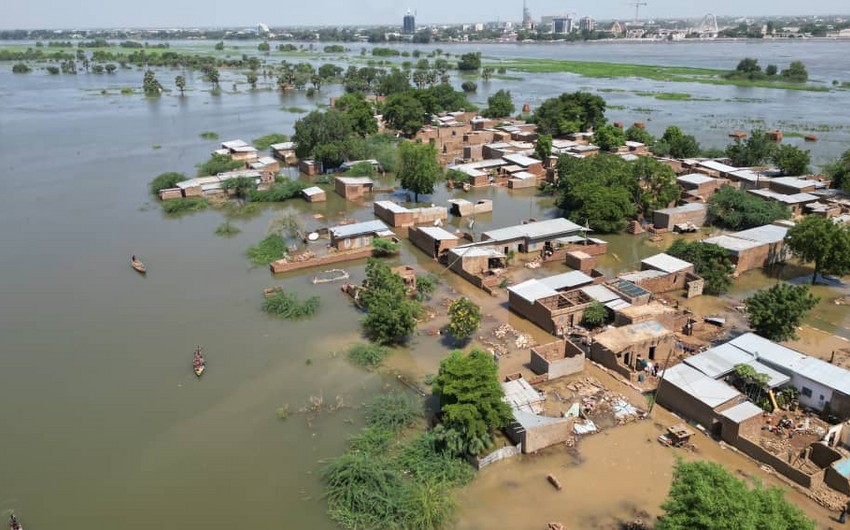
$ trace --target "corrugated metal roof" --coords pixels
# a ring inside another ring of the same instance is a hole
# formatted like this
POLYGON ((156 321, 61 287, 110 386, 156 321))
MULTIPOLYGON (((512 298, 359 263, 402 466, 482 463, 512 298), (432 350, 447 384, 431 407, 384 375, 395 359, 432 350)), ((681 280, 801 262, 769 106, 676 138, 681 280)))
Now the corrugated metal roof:
POLYGON ((549 287, 557 290, 561 290, 573 288, 582 285, 593 283, 593 278, 580 271, 570 271, 568 272, 548 277, 538 280, 538 281, 549 287))
POLYGON ((772 179, 764 174, 750 169, 741 169, 731 173, 732 176, 737 179, 755 183, 756 182, 770 182, 772 179))
POLYGON ((374 220, 365 222, 333 227, 329 229, 330 233, 336 238, 343 238, 356 236, 366 234, 371 234, 386 232, 390 231, 386 224, 382 221, 378 220, 374 220))
POLYGON ((753 403, 749 401, 748 400, 722 412, 720 414, 736 423, 740 423, 756 416, 761 416, 765 411, 753 403))
POLYGON ((516 173, 515 173, 510 177, 513 178, 523 180, 532 180, 537 179, 535 175, 525 171, 521 171, 516 173))
POLYGON ((366 177, 336 177, 336 181, 337 180, 347 185, 369 185, 374 183, 370 178, 366 177))
POLYGON ((793 372, 796 368, 806 357, 804 354, 776 343, 751 332, 742 335, 728 342, 730 344, 754 356, 762 361, 770 364, 778 368, 793 372))
POLYGON ((772 224, 770 225, 765 225, 734 233, 730 235, 736 238, 745 239, 762 243, 776 243, 782 241, 787 234, 789 227, 772 224))
POLYGON ((706 160, 698 162, 698 166, 699 165, 708 169, 711 170, 727 173, 729 173, 737 170, 738 168, 731 166, 712 160, 706 160))
POLYGON ((679 364, 665 370, 663 374, 663 384, 671 384, 694 398, 698 401, 713 409, 736 398, 741 397, 740 393, 728 384, 718 381, 685 364, 679 364))
POLYGON ((501 157, 506 160, 512 164, 518 165, 523 167, 527 167, 536 164, 541 164, 541 161, 524 155, 518 154, 512 154, 501 157))
POLYGON ((458 240, 459 238, 455 235, 447 231, 442 228, 433 226, 424 226, 417 229, 426 234, 430 237, 435 240, 458 240))
POLYGON ((784 186, 799 189, 814 186, 816 189, 825 187, 825 183, 815 180, 805 178, 793 177, 780 177, 772 179, 772 183, 778 184, 784 186))
POLYGON ((592 299, 604 304, 612 301, 621 299, 621 297, 603 285, 591 285, 593 286, 584 287, 579 289, 592 299))
POLYGON ((517 285, 509 287, 508 291, 522 298, 528 302, 534 302, 537 300, 559 294, 556 290, 536 280, 532 279, 533 280, 528 280, 517 285))
POLYGON ((534 239, 546 237, 554 237, 582 231, 582 227, 564 218, 557 218, 544 221, 535 222, 492 230, 484 233, 485 238, 497 241, 507 241, 525 238, 534 239))
POLYGON ((381 200, 383 201, 375 201, 374 204, 390 211, 394 213, 406 213, 410 211, 409 209, 391 201, 381 200))
POLYGON ((504 394, 503 400, 509 404, 515 409, 531 413, 535 413, 542 409, 542 402, 546 399, 524 379, 520 378, 515 380, 503 382, 501 384, 504 394))
POLYGON ((505 258, 504 254, 490 247, 483 247, 477 246, 465 245, 456 247, 450 250, 450 253, 458 257, 477 257, 500 258, 505 258))
POLYGON ((754 248, 760 246, 762 243, 744 239, 737 238, 730 235, 720 235, 702 240, 702 243, 713 244, 735 253, 754 248))
POLYGON ((796 372, 800 375, 804 377, 834 390, 838 390, 846 395, 850 396, 850 371, 813 357, 806 357, 797 367, 796 372))
POLYGON ((223 149, 233 149, 241 147, 248 146, 248 144, 240 139, 229 141, 220 143, 223 149))
POLYGON ((608 302, 604 303, 605 306, 614 311, 621 311, 632 306, 633 305, 619 298, 618 299, 612 300, 608 302))
POLYGON ((674 273, 694 266, 690 263, 665 253, 660 253, 644 259, 641 263, 664 272, 674 273))
POLYGON ((302 193, 307 196, 313 196, 318 195, 324 193, 323 189, 317 186, 313 186, 302 190, 302 193))
POLYGON ((699 211, 703 211, 708 209, 708 205, 703 203, 691 203, 685 205, 657 210, 654 211, 664 214, 674 214, 687 213, 699 211))
POLYGON ((281 150, 292 150, 296 147, 295 146, 294 142, 284 142, 280 143, 272 144, 271 143, 270 148, 276 151, 281 150))
POLYGON ((685 183, 695 185, 697 186, 703 184, 713 182, 717 179, 704 174, 698 173, 689 174, 677 177, 677 181, 681 183, 685 183))
POLYGON ((753 194, 769 200, 773 200, 787 204, 796 204, 808 202, 817 201, 818 197, 808 193, 784 194, 778 193, 770 190, 762 189, 758 189, 756 190, 748 190, 753 194))
POLYGON ((621 279, 633 283, 637 283, 641 281, 663 277, 669 275, 666 272, 657 270, 645 270, 636 272, 622 274, 617 277, 621 279))
POLYGON ((685 363, 699 370, 706 375, 715 379, 723 377, 734 371, 736 364, 747 364, 751 366, 759 373, 769 376, 768 386, 772 389, 790 382, 790 377, 777 371, 762 363, 758 362, 755 356, 728 343, 726 343, 685 359, 685 363))

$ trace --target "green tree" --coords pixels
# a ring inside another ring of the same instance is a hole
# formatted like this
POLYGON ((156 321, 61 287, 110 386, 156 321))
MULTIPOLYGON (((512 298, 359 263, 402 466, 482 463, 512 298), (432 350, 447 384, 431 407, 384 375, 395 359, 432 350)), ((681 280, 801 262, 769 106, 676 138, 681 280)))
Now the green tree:
POLYGON ((343 72, 343 68, 333 64, 328 63, 321 65, 318 69, 318 73, 323 79, 328 80, 338 78, 343 72))
POLYGON ((266 53, 270 51, 270 46, 268 42, 266 41, 262 41, 264 42, 259 43, 257 49, 262 52, 266 52, 266 53))
POLYGON ((758 483, 748 485, 727 471, 718 463, 700 461, 690 462, 679 461, 675 468, 669 496, 662 506, 666 513, 659 520, 655 530, 692 530, 696 529, 711 530, 815 530, 814 522, 805 517, 800 509, 786 500, 780 488, 765 488, 758 483))
POLYGON ((595 329, 605 324, 608 318, 608 313, 606 307, 601 303, 597 301, 593 301, 587 308, 584 313, 581 321, 582 325, 590 329, 595 329))
POLYGON ((587 92, 562 93, 560 96, 546 100, 536 109, 532 121, 538 125, 538 132, 544 134, 550 134, 556 137, 576 132, 599 129, 605 122, 606 101, 601 97, 587 92))
POLYGON ((184 174, 175 172, 169 172, 158 175, 150 184, 150 191, 152 195, 156 195, 163 189, 174 188, 178 182, 188 180, 184 174))
POLYGON ((474 53, 467 53, 460 56, 458 63, 458 69, 462 71, 476 71, 481 68, 481 55, 478 51, 474 53))
POLYGON ((324 168, 331 168, 338 167, 347 157, 351 144, 353 133, 351 123, 345 114, 334 109, 330 109, 326 112, 314 111, 297 121, 294 126, 295 132, 292 138, 296 145, 296 156, 301 159, 314 159, 322 163, 324 168))
POLYGON ((803 83, 808 80, 808 73, 806 67, 801 61, 793 61, 787 69, 782 70, 781 77, 790 81, 803 83))
POLYGON ((613 125, 604 125, 594 132, 594 142, 604 151, 616 151, 618 147, 625 145, 626 138, 623 130, 613 125))
POLYGON ((419 194, 433 194, 436 183, 443 178, 442 168, 436 158, 436 150, 429 144, 417 144, 410 142, 403 142, 399 148, 399 154, 400 166, 398 172, 398 177, 403 188, 414 193, 414 202, 419 202, 419 194))
POLYGON ((225 46, 223 41, 219 41, 219 42, 215 44, 214 48, 216 51, 220 51, 224 50, 225 46))
POLYGON ((655 142, 655 139, 649 132, 642 128, 636 127, 634 125, 625 130, 626 140, 628 141, 639 142, 644 144, 649 147, 653 146, 655 142))
POLYGON ((810 293, 808 286, 798 286, 782 283, 759 291, 744 300, 746 311, 750 325, 759 335, 774 341, 796 340, 796 328, 800 326, 807 313, 817 305, 819 299, 810 293))
POLYGON ((337 99, 334 107, 345 114, 348 118, 354 132, 361 136, 366 136, 377 133, 377 123, 371 103, 366 100, 364 95, 358 92, 345 94, 337 99))
POLYGON ((635 182, 633 170, 629 163, 614 155, 601 154, 593 157, 578 159, 564 155, 558 161, 558 172, 560 176, 557 186, 558 196, 557 205, 568 212, 568 219, 583 225, 587 222, 593 230, 604 233, 615 233, 623 230, 629 219, 635 215, 636 211, 634 196, 635 182))
POLYGON ((399 275, 392 273, 389 267, 376 259, 370 258, 367 264, 365 285, 367 288, 362 297, 368 311, 362 322, 368 336, 376 343, 385 345, 402 341, 414 331, 420 310, 418 302, 408 299, 406 295, 406 288, 403 281, 399 275))
POLYGON ((483 68, 481 76, 484 81, 487 82, 492 78, 494 71, 495 70, 491 67, 487 67, 483 68))
POLYGON ((739 167, 758 166, 770 161, 773 157, 777 146, 768 138, 766 131, 759 129, 753 129, 748 137, 744 140, 736 138, 733 143, 727 146, 726 151, 726 155, 732 160, 732 164, 739 167))
POLYGON ((764 200, 742 189, 736 189, 727 185, 718 190, 709 200, 709 214, 712 219, 712 223, 719 226, 735 230, 741 230, 768 224, 780 219, 788 219, 792 213, 787 207, 777 202, 764 200))
POLYGON ((434 394, 439 398, 443 425, 446 431, 453 433, 460 443, 457 452, 477 454, 485 447, 491 443, 493 432, 508 425, 512 418, 511 408, 503 400, 504 393, 498 380, 498 369, 491 355, 477 348, 466 355, 459 351, 454 351, 441 361, 439 371, 434 381, 433 388, 434 394))
POLYGON ((399 93, 405 92, 411 89, 410 78, 409 74, 394 67, 390 72, 385 75, 379 80, 376 91, 380 95, 388 96, 399 93))
POLYGON ((105 69, 107 73, 108 74, 112 74, 117 70, 117 66, 113 63, 109 63, 105 65, 105 69))
POLYGON ((394 129, 398 130, 408 136, 413 136, 423 125, 425 118, 426 112, 421 102, 408 93, 397 93, 387 98, 384 107, 384 117, 388 125, 394 129))
POLYGON ((704 289, 705 294, 718 295, 725 293, 732 285, 731 275, 735 270, 726 250, 717 245, 693 241, 689 242, 684 239, 677 239, 666 252, 670 255, 693 264, 695 268, 695 272, 705 280, 704 289))
POLYGON ((748 74, 755 72, 761 72, 761 68, 758 64, 758 60, 753 58, 743 58, 739 63, 736 68, 737 72, 748 74))
POLYGON ((812 276, 812 285, 815 285, 819 274, 832 274, 842 276, 850 273, 850 227, 841 226, 823 217, 811 215, 805 217, 788 231, 786 241, 788 247, 794 255, 802 261, 814 263, 814 272, 812 276))
POLYGON ((472 93, 477 91, 477 85, 475 82, 471 81, 464 81, 461 86, 462 90, 467 93, 472 93))
POLYGON ((449 332, 455 339, 463 341, 471 337, 478 328, 481 320, 481 315, 480 308, 472 301, 464 297, 456 300, 451 303, 448 310, 448 314, 450 321, 447 328, 449 332))
POLYGON ((827 164, 824 168, 824 173, 831 181, 831 187, 850 192, 850 148, 837 159, 827 164))
POLYGON ((185 76, 179 75, 175 77, 175 84, 179 90, 182 97, 184 93, 186 85, 186 81, 184 77, 185 76))
POLYGON ((770 64, 766 67, 765 72, 765 74, 769 77, 775 76, 778 72, 778 67, 774 64, 770 64))
POLYGON ((162 92, 162 87, 160 83, 156 80, 155 73, 151 70, 147 70, 144 75, 143 86, 143 91, 146 97, 154 97, 159 96, 162 92))
POLYGON ((31 69, 27 64, 23 63, 16 63, 12 68, 12 72, 15 73, 29 73, 32 71, 31 69))
POLYGON ((676 175, 670 167, 650 157, 641 157, 630 164, 635 178, 633 187, 636 203, 642 213, 646 215, 658 209, 665 208, 680 198, 681 190, 676 179, 676 175))
POLYGON ((258 80, 258 76, 256 72, 252 71, 249 71, 246 75, 246 81, 248 82, 252 89, 256 89, 258 80))
POLYGON ((552 153, 552 146, 553 148, 552 140, 552 136, 547 134, 541 134, 537 139, 535 147, 535 155, 538 159, 542 160, 546 160, 552 153))
POLYGON ((781 170, 784 175, 796 176, 808 173, 810 161, 810 151, 801 149, 792 145, 783 144, 776 148, 772 158, 777 167, 781 170))
POLYGON ((512 100, 510 91, 500 90, 488 97, 488 106, 482 113, 483 116, 493 118, 509 117, 515 110, 515 106, 512 100))
POLYGON ((700 146, 696 139, 691 135, 684 134, 678 126, 668 126, 661 138, 655 143, 652 149, 653 153, 659 156, 669 156, 675 158, 689 158, 699 156, 701 151, 700 146))
POLYGON ((220 75, 218 68, 214 66, 209 66, 205 71, 205 75, 209 82, 213 85, 213 89, 219 89, 220 75))

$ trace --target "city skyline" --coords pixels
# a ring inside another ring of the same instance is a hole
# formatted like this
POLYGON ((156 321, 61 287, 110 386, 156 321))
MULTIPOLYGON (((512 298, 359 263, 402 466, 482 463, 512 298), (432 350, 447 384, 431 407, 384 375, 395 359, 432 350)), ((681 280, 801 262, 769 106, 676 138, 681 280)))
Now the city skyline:
MULTIPOLYGON (((177 4, 163 0, 148 0, 143 11, 123 3, 106 0, 82 0, 72 5, 56 0, 31 0, 26 3, 13 3, 7 6, 0 26, 4 29, 56 29, 122 27, 225 27, 254 26, 261 21, 271 26, 376 25, 400 25, 408 9, 417 12, 417 25, 487 22, 496 20, 522 22, 523 0, 494 0, 490 2, 457 3, 446 0, 432 0, 426 3, 386 0, 365 0, 348 4, 327 0, 316 0, 308 5, 297 5, 278 10, 279 5, 269 0, 246 0, 234 11, 233 4, 218 0, 185 0, 177 4)), ((783 16, 838 15, 849 9, 844 0, 822 0, 817 7, 788 0, 755 0, 746 3, 733 0, 716 0, 710 7, 686 5, 676 0, 655 0, 640 8, 641 19, 664 18, 700 18, 710 11, 718 16, 783 16)), ((634 7, 622 0, 601 0, 591 5, 569 5, 562 1, 546 0, 525 0, 535 22, 544 16, 574 13, 579 17, 588 16, 596 19, 629 21, 634 18, 634 7)))

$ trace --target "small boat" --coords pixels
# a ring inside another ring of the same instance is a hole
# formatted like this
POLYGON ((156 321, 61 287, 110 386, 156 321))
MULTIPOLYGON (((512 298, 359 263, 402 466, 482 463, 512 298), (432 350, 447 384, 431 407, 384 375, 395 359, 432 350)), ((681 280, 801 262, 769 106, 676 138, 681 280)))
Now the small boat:
POLYGON ((11 513, 10 517, 9 528, 11 530, 23 530, 22 526, 18 521, 15 515, 11 513))
POLYGON ((202 352, 201 346, 197 346, 193 359, 193 370, 196 376, 199 377, 204 373, 205 369, 205 358, 202 352))
POLYGON ((130 259, 130 263, 133 268, 138 272, 142 274, 146 274, 146 266, 141 261, 137 259, 134 254, 130 259))

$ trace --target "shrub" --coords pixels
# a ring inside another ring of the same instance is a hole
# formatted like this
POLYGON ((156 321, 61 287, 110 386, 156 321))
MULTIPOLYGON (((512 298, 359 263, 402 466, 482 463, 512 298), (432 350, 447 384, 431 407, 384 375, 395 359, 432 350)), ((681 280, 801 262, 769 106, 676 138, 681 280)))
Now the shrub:
POLYGON ((237 227, 232 225, 229 220, 227 220, 216 228, 215 234, 221 236, 232 236, 237 234, 242 231, 237 227))
POLYGON ((254 265, 267 265, 271 262, 282 258, 286 249, 286 243, 281 235, 273 234, 265 238, 257 244, 249 247, 246 253, 248 257, 254 265))
POLYGON ((157 195, 161 190, 175 187, 177 183, 187 180, 187 178, 184 174, 176 172, 168 172, 159 175, 153 179, 150 185, 150 190, 152 195, 157 195))
POLYGON ((397 431, 410 425, 417 419, 421 417, 421 413, 415 403, 406 394, 398 392, 379 395, 366 405, 366 421, 369 426, 397 431))
POLYGON ((390 349, 379 345, 368 343, 360 343, 350 347, 347 354, 348 359, 355 364, 366 367, 376 367, 381 365, 383 361, 390 353, 390 349))
POLYGON ((583 326, 593 329, 601 326, 606 322, 608 315, 606 307, 601 303, 595 300, 585 311, 583 316, 582 323, 583 326))
POLYGON ((27 65, 24 63, 16 63, 12 68, 12 72, 15 73, 29 73, 31 72, 31 68, 27 65))
POLYGON ((267 190, 259 190, 253 189, 248 194, 249 199, 253 202, 281 202, 298 196, 302 190, 306 188, 306 184, 299 181, 291 180, 286 180, 283 182, 277 183, 267 190))
POLYGON ((480 325, 481 317, 480 308, 473 302, 467 298, 461 298, 452 302, 448 310, 450 321, 448 328, 449 333, 455 338, 459 340, 463 340, 468 338, 473 335, 480 325))
POLYGON ((320 299, 316 296, 301 300, 296 296, 285 291, 280 291, 269 297, 265 298, 263 305, 263 311, 272 315, 287 319, 300 319, 314 315, 318 311, 320 304, 320 299))
POLYGON ((209 205, 207 199, 200 197, 186 197, 188 198, 183 198, 166 201, 162 203, 163 210, 168 214, 173 214, 184 213, 203 210, 209 205))
POLYGON ((206 132, 202 132, 200 135, 201 138, 207 140, 215 140, 219 138, 219 134, 215 132, 207 131, 206 132))
POLYGON ((384 238, 376 238, 372 240, 372 244, 375 256, 387 256, 395 254, 400 251, 400 244, 384 238))
POLYGON ((271 133, 252 140, 253 145, 259 150, 264 150, 269 149, 272 144, 282 143, 288 141, 288 136, 284 134, 271 133))

